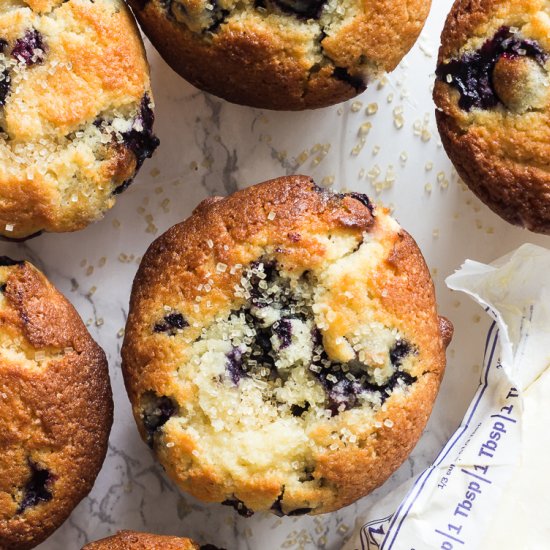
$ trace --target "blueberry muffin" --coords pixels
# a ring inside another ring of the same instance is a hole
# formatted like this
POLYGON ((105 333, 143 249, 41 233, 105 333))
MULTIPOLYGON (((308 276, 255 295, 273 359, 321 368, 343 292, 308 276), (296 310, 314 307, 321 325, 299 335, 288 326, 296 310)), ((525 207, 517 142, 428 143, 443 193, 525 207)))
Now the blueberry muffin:
POLYGON ((74 508, 91 489, 105 456, 112 419, 112 399, 105 354, 92 339, 73 307, 32 264, 0 258, 0 549, 19 550, 34 548, 64 522, 74 508))
POLYGON ((139 431, 177 485, 202 500, 232 505, 242 515, 269 510, 281 516, 329 512, 345 506, 379 486, 402 463, 418 439, 430 413, 445 365, 444 349, 450 335, 450 325, 437 317, 432 281, 421 254, 412 238, 381 208, 375 208, 363 194, 335 194, 319 188, 306 176, 278 178, 222 198, 206 199, 186 221, 170 229, 152 244, 144 257, 134 283, 122 355, 125 380, 139 431))
POLYGON ((550 234, 550 81, 548 71, 550 67, 550 26, 546 4, 540 0, 459 0, 454 6, 445 24, 439 56, 434 97, 437 106, 436 117, 443 144, 461 177, 480 199, 508 222, 539 232, 550 234))
POLYGON ((223 550, 209 544, 204 545, 200 545, 187 538, 183 538, 167 536, 163 536, 131 531, 121 531, 115 535, 86 545, 81 550, 223 550))
POLYGON ((212 0, 129 0, 142 28, 171 67, 196 87, 235 103, 270 109, 295 110, 328 106, 351 98, 364 91, 368 83, 385 72, 393 70, 412 46, 419 34, 429 11, 430 0, 212 0))
POLYGON ((154 118, 148 66, 141 38, 132 16, 122 0, 24 0, 3 2, 0 10, 0 236, 18 239, 43 231, 60 232, 78 230, 102 216, 115 203, 115 196, 127 187, 146 158, 150 157, 159 143, 152 131, 154 118))

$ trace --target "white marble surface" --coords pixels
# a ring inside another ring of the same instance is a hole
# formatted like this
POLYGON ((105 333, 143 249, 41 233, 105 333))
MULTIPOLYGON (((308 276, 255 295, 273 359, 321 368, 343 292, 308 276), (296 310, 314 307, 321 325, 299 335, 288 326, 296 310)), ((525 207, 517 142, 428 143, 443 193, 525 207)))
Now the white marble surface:
POLYGON ((350 534, 358 512, 428 464, 458 424, 475 389, 487 323, 480 308, 446 289, 442 280, 468 257, 488 262, 526 241, 550 246, 550 238, 537 236, 510 226, 493 214, 459 183, 440 144, 435 127, 431 91, 439 35, 451 0, 437 0, 420 41, 383 87, 374 82, 362 96, 341 106, 305 113, 275 113, 231 105, 193 89, 169 69, 152 48, 148 47, 157 105, 157 132, 163 143, 154 158, 146 163, 139 177, 104 220, 76 234, 42 236, 23 244, 1 244, 0 252, 35 262, 73 303, 108 356, 115 397, 115 419, 107 459, 90 496, 77 507, 70 518, 40 549, 79 550, 84 543, 108 535, 123 527, 193 537, 231 549, 271 550, 280 548, 337 549, 350 534), (182 493, 166 478, 137 434, 123 385, 120 367, 121 330, 125 323, 131 282, 141 255, 156 236, 188 215, 201 199, 211 194, 223 194, 282 174, 309 173, 321 184, 367 192, 372 198, 393 206, 396 217, 419 243, 433 272, 441 312, 453 321, 457 332, 448 352, 448 369, 428 429, 406 464, 376 493, 339 512, 314 518, 281 518, 259 514, 250 519, 239 518, 229 507, 205 505, 182 493), (366 122, 373 124, 360 151, 355 149, 366 122), (378 113, 369 115, 366 110, 371 103, 378 103, 378 113))

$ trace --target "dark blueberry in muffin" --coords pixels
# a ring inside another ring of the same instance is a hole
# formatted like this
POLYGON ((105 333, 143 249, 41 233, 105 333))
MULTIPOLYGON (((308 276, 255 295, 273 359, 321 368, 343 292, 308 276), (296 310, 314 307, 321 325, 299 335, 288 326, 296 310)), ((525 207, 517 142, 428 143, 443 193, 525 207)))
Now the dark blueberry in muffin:
POLYGON ((133 178, 126 180, 120 185, 113 190, 113 195, 119 195, 121 194, 128 189, 133 182, 133 178))
POLYGON ((306 466, 304 469, 304 474, 299 477, 299 481, 303 483, 309 481, 313 481, 315 478, 313 474, 314 470, 314 468, 306 466))
POLYGON ((272 328, 262 327, 259 323, 258 319, 251 314, 250 310, 245 307, 233 313, 237 316, 245 315, 246 321, 249 326, 254 329, 255 334, 254 339, 251 345, 251 351, 244 353, 236 346, 227 355, 226 370, 228 375, 232 382, 236 385, 244 378, 249 376, 249 370, 256 370, 262 367, 274 370, 276 354, 273 348, 271 340, 272 328))
POLYGON ((17 513, 20 514, 24 512, 27 508, 35 506, 41 502, 46 502, 52 499, 52 494, 50 490, 53 477, 47 468, 43 468, 31 461, 29 461, 29 465, 31 472, 30 478, 23 489, 23 496, 18 508, 17 513))
POLYGON ((21 261, 14 260, 6 256, 0 256, 0 267, 7 267, 17 265, 23 265, 24 263, 25 262, 21 261))
POLYGON ((23 62, 28 66, 35 64, 40 63, 44 60, 45 46, 42 34, 35 29, 33 29, 26 32, 24 36, 16 41, 12 50, 12 56, 18 60, 23 62))
POLYGON ((401 383, 408 386, 416 382, 417 378, 405 372, 401 371, 396 371, 386 383, 381 388, 383 391, 382 398, 382 402, 384 401, 398 384, 401 383))
POLYGON ((162 321, 156 324, 155 325, 153 330, 157 333, 162 333, 167 332, 174 336, 177 330, 181 330, 189 326, 187 321, 181 313, 172 313, 165 316, 162 321))
POLYGON ((402 359, 413 352, 411 345, 405 340, 398 340, 390 351, 390 359, 391 363, 395 366, 401 365, 402 359))
MULTIPOLYGON (((207 32, 211 33, 216 32, 221 25, 225 20, 231 11, 220 8, 217 0, 211 0, 210 4, 212 5, 211 16, 212 20, 212 24, 208 27, 207 32)), ((180 4, 180 6, 184 6, 180 4)))
POLYGON ((222 505, 229 506, 233 507, 238 513, 240 515, 247 518, 251 517, 255 513, 247 507, 241 500, 234 498, 231 499, 227 499, 221 503, 222 505))
POLYGON ((286 516, 285 515, 282 509, 281 503, 284 492, 284 491, 280 494, 277 499, 272 505, 270 509, 274 514, 280 517, 286 516))
POLYGON ((492 39, 486 41, 479 50, 464 54, 461 58, 452 60, 439 66, 436 71, 437 78, 442 81, 447 82, 460 92, 459 106, 468 112, 473 108, 490 109, 496 106, 500 101, 495 91, 492 79, 493 71, 499 59, 503 56, 510 58, 525 57, 530 57, 542 65, 547 61, 548 55, 536 41, 523 39, 515 33, 511 32, 509 27, 501 27, 492 39))
MULTIPOLYGON (((283 11, 295 15, 301 19, 318 19, 322 12, 326 0, 274 0, 274 4, 283 11)), ((265 2, 261 3, 257 2, 255 7, 265 7, 265 2)))
MULTIPOLYGON (((123 134, 124 143, 134 154, 136 158, 136 171, 139 169, 147 158, 151 158, 154 152, 160 144, 160 140, 154 134, 152 129, 155 117, 152 109, 150 105, 150 97, 146 94, 143 98, 141 104, 140 111, 134 122, 134 127, 129 131, 123 134)), ((125 181, 113 191, 113 195, 118 195, 125 191, 131 185, 133 178, 125 181)))
MULTIPOLYGON (((327 355, 323 351, 318 371, 314 373, 324 387, 327 394, 328 408, 334 416, 343 410, 347 410, 359 405, 359 396, 366 393, 377 394, 382 404, 398 384, 411 385, 418 379, 405 372, 396 370, 388 380, 383 385, 379 385, 369 382, 359 364, 350 363, 344 372, 343 365, 331 364, 327 360, 327 355)), ((393 366, 399 367, 404 357, 415 352, 410 344, 403 340, 399 340, 390 351, 390 360, 393 366)), ((320 332, 316 328, 312 334, 316 347, 319 346, 320 332)))
POLYGON ((373 211, 373 206, 370 200, 367 195, 360 193, 356 192, 352 192, 348 194, 348 195, 362 203, 365 206, 371 211, 371 214, 373 211))
POLYGON ((200 546, 199 550, 225 550, 221 548, 219 548, 211 544, 206 544, 200 546))
POLYGON ((149 394, 147 397, 148 403, 143 413, 143 423, 148 435, 148 441, 151 446, 152 444, 154 434, 177 412, 177 405, 172 399, 166 396, 158 396, 149 394))
POLYGON ((262 265, 263 271, 265 277, 262 279, 256 274, 252 274, 250 277, 250 283, 251 287, 250 290, 251 302, 256 307, 264 307, 266 304, 266 298, 265 293, 259 286, 262 280, 266 282, 267 283, 272 283, 279 274, 277 268, 276 262, 267 260, 269 261, 256 261, 251 264, 251 268, 254 270, 258 270, 259 266, 262 265))
POLYGON ((273 325, 274 332, 278 337, 280 341, 280 348, 283 349, 287 347, 291 344, 292 340, 292 326, 291 322, 289 318, 283 318, 273 325))
POLYGON ((274 353, 273 349, 269 330, 258 327, 257 326, 256 331, 255 343, 259 348, 257 353, 254 354, 257 359, 263 363, 266 363, 270 365, 274 365, 273 355, 274 353))
POLYGON ((0 73, 0 107, 4 106, 6 102, 6 99, 9 93, 10 89, 10 82, 11 82, 8 70, 5 70, 0 73))
POLYGON ((333 369, 327 369, 319 373, 318 377, 321 383, 324 387, 327 394, 328 404, 328 409, 332 412, 333 416, 337 415, 342 410, 347 410, 355 407, 358 403, 358 396, 367 390, 359 382, 350 380, 344 377, 344 373, 340 370, 335 372, 333 369))
POLYGON ((323 339, 322 334, 318 327, 314 327, 311 332, 311 335, 313 343, 314 348, 321 348, 323 345, 323 339))
POLYGON ((311 512, 313 508, 298 508, 296 509, 291 511, 286 515, 291 516, 298 516, 305 515, 311 512))
POLYGON ((291 405, 291 412, 293 416, 298 417, 302 416, 310 407, 309 403, 305 403, 304 407, 296 404, 291 405))
POLYGON ((239 348, 233 348, 227 356, 226 370, 230 378, 235 385, 238 385, 241 379, 249 375, 247 373, 243 367, 243 354, 239 348))
POLYGON ((284 491, 281 494, 273 504, 270 509, 274 514, 280 517, 287 516, 296 516, 305 515, 312 511, 312 508, 299 508, 291 511, 285 514, 282 509, 281 505, 283 497, 284 491))
POLYGON ((366 89, 367 85, 362 78, 351 75, 346 68, 340 67, 335 67, 332 76, 336 79, 345 82, 354 88, 358 93, 362 92, 366 89))
POLYGON ((137 169, 141 167, 146 158, 150 158, 160 143, 159 139, 154 135, 152 130, 155 118, 153 111, 150 105, 151 101, 147 93, 142 99, 140 111, 134 122, 134 128, 123 135, 124 141, 127 147, 135 154, 137 161, 137 169), (136 129, 136 125, 142 128, 136 129))

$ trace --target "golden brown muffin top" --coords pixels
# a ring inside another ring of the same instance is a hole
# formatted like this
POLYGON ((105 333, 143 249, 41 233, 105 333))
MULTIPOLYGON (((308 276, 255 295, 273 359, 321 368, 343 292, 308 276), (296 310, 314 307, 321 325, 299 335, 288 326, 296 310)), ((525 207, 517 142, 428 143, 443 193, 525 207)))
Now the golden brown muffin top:
POLYGON ((156 535, 132 531, 121 531, 110 537, 85 545, 82 550, 218 550, 212 545, 199 545, 190 539, 177 537, 156 535))
POLYGON ((78 229, 97 219, 114 204, 113 194, 129 183, 146 157, 150 156, 158 143, 152 132, 152 101, 148 68, 141 39, 132 16, 122 0, 31 0, 24 2, 3 2, 0 8, 0 234, 12 238, 26 237, 39 231, 70 231, 78 229))
POLYGON ((350 98, 363 91, 367 85, 384 72, 393 70, 413 45, 420 32, 429 11, 430 0, 326 0, 222 0, 212 3, 207 0, 131 0, 130 4, 146 33, 169 64, 195 86, 233 102, 270 109, 294 110, 327 106, 350 98))
POLYGON ((82 498, 90 491, 105 456, 112 419, 112 399, 105 354, 92 339, 74 308, 47 280, 43 274, 27 262, 14 262, 3 256, 0 260, 0 449, 0 548, 23 549, 34 547, 58 528, 82 498))
POLYGON ((309 177, 283 177, 238 192, 228 197, 206 199, 191 216, 156 240, 146 253, 135 280, 122 354, 125 381, 141 435, 153 448, 172 479, 200 499, 233 505, 243 516, 262 509, 281 514, 323 513, 344 506, 380 485, 405 458, 419 436, 430 411, 445 365, 444 348, 450 336, 436 314, 433 285, 423 259, 413 239, 381 208, 374 208, 363 194, 334 194, 316 186, 309 177))
POLYGON ((437 114, 438 123, 446 149, 466 183, 492 208, 507 220, 537 231, 550 232, 550 113, 549 108, 550 28, 546 3, 541 0, 458 0, 454 5, 443 30, 434 97, 438 109, 437 114))

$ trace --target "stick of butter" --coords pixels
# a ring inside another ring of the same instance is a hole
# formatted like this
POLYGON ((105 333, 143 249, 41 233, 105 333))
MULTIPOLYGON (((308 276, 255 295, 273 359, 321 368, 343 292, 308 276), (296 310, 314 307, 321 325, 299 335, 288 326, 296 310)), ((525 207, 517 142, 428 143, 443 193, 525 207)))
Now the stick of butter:
POLYGON ((435 549, 500 550, 504 548, 520 548, 524 550, 542 550, 550 548, 550 522, 545 518, 550 502, 550 478, 547 474, 548 456, 544 449, 550 449, 550 302, 550 250, 527 244, 489 266, 468 260, 458 271, 445 281, 449 287, 466 293, 482 305, 494 321, 487 336, 483 369, 479 388, 459 428, 444 447, 433 464, 419 476, 372 507, 356 532, 344 550, 416 550, 435 549))

